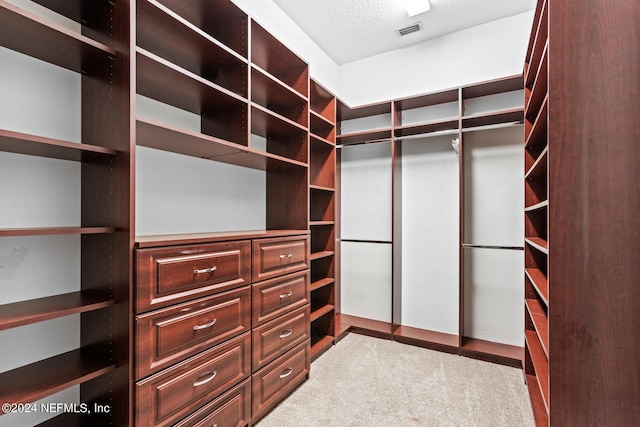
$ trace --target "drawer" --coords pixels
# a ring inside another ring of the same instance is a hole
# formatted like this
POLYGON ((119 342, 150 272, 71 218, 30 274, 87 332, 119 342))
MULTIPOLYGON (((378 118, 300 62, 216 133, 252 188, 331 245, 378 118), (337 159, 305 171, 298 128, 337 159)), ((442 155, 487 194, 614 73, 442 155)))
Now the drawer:
POLYGON ((273 319, 291 310, 304 305, 310 302, 310 275, 309 270, 291 274, 280 278, 272 279, 257 283, 252 286, 252 300, 253 308, 252 323, 254 327, 265 322, 273 319))
POLYGON ((249 284, 251 279, 250 240, 219 243, 136 250, 137 293, 136 298, 136 308, 139 313, 208 295, 212 293, 227 290, 249 284))
POLYGON ((251 420, 251 381, 248 379, 224 394, 185 419, 175 425, 175 427, 242 427, 248 424, 251 420))
POLYGON ((250 373, 251 334, 247 332, 242 335, 164 370, 136 384, 136 426, 164 426, 171 425, 193 412, 234 385, 247 378, 250 373))
POLYGON ((253 281, 255 282, 308 268, 309 264, 308 256, 310 239, 308 235, 306 236, 296 236, 253 240, 252 265, 252 273, 253 281))
POLYGON ((250 319, 251 307, 251 289, 249 285, 239 289, 225 292, 140 315, 136 317, 136 371, 138 380, 210 347, 251 329, 250 319))
POLYGON ((255 371, 305 339, 309 338, 310 324, 310 306, 306 305, 290 313, 284 315, 272 321, 253 329, 252 338, 253 347, 252 356, 252 369, 255 371))
POLYGON ((256 373, 252 375, 252 413, 254 422, 261 418, 285 398, 300 384, 305 380, 309 372, 310 366, 310 348, 309 339, 297 346, 275 361, 256 373))

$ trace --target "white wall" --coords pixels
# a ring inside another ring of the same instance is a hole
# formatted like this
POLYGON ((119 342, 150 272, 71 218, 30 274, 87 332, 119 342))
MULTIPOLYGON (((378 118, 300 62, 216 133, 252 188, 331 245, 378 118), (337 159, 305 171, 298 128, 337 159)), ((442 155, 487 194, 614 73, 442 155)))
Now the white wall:
POLYGON ((408 47, 340 66, 340 90, 336 93, 343 101, 352 106, 360 105, 436 91, 448 88, 521 73, 523 68, 529 34, 533 18, 533 10, 507 18, 464 30, 408 47))

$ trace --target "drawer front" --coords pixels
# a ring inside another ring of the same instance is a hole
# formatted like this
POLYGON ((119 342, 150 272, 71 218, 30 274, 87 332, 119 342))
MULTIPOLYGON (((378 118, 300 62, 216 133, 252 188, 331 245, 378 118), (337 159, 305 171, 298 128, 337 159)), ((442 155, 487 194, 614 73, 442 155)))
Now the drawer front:
POLYGON ((308 268, 309 264, 308 256, 310 239, 309 236, 294 236, 290 237, 253 240, 252 268, 253 280, 255 282, 282 275, 288 273, 308 268))
POLYGON ((261 418, 292 392, 298 385, 304 381, 309 372, 310 364, 310 344, 308 339, 275 361, 256 373, 252 375, 252 413, 254 422, 261 418))
POLYGON ((193 412, 207 402, 247 377, 250 373, 251 333, 246 333, 240 336, 171 367, 136 384, 136 420, 138 426, 162 426, 171 425, 185 416, 193 412))
POLYGON ((302 272, 294 273, 280 278, 267 280, 253 285, 252 290, 253 310, 252 323, 254 327, 258 325, 273 319, 291 310, 304 305, 310 302, 310 274, 308 270, 302 272))
POLYGON ((286 314, 270 322, 264 324, 253 330, 252 337, 253 346, 252 357, 252 368, 255 371, 305 339, 309 338, 310 320, 310 306, 306 305, 288 314, 286 314))
POLYGON ((251 305, 251 289, 249 285, 237 290, 229 291, 212 296, 158 310, 136 317, 137 336, 136 367, 138 380, 210 347, 251 329, 250 319, 251 305))
POLYGON ((250 254, 251 246, 249 241, 241 241, 210 244, 185 246, 176 246, 157 249, 144 249, 136 251, 137 288, 136 303, 137 312, 139 313, 181 302, 248 284, 250 283, 250 273, 251 265, 250 254))
POLYGON ((242 427, 248 424, 251 420, 251 381, 248 379, 242 383, 180 422, 175 425, 175 427, 242 427))

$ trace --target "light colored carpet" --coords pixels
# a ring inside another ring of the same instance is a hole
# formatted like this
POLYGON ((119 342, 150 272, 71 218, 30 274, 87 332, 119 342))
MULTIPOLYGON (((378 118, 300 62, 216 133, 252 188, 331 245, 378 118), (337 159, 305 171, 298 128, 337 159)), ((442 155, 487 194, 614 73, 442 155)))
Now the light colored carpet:
POLYGON ((497 426, 522 427, 535 425, 521 370, 389 341, 351 333, 312 364, 311 378, 255 426, 262 427, 309 427, 430 426, 497 426))

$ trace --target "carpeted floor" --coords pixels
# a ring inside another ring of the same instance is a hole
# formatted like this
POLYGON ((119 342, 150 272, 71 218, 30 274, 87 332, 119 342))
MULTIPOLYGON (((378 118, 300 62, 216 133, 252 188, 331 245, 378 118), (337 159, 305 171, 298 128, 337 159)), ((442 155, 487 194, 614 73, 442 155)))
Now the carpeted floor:
POLYGON ((258 427, 313 427, 428 426, 492 426, 524 427, 535 425, 521 370, 389 341, 354 334, 350 334, 312 364, 311 377, 273 411, 257 424, 258 427))

